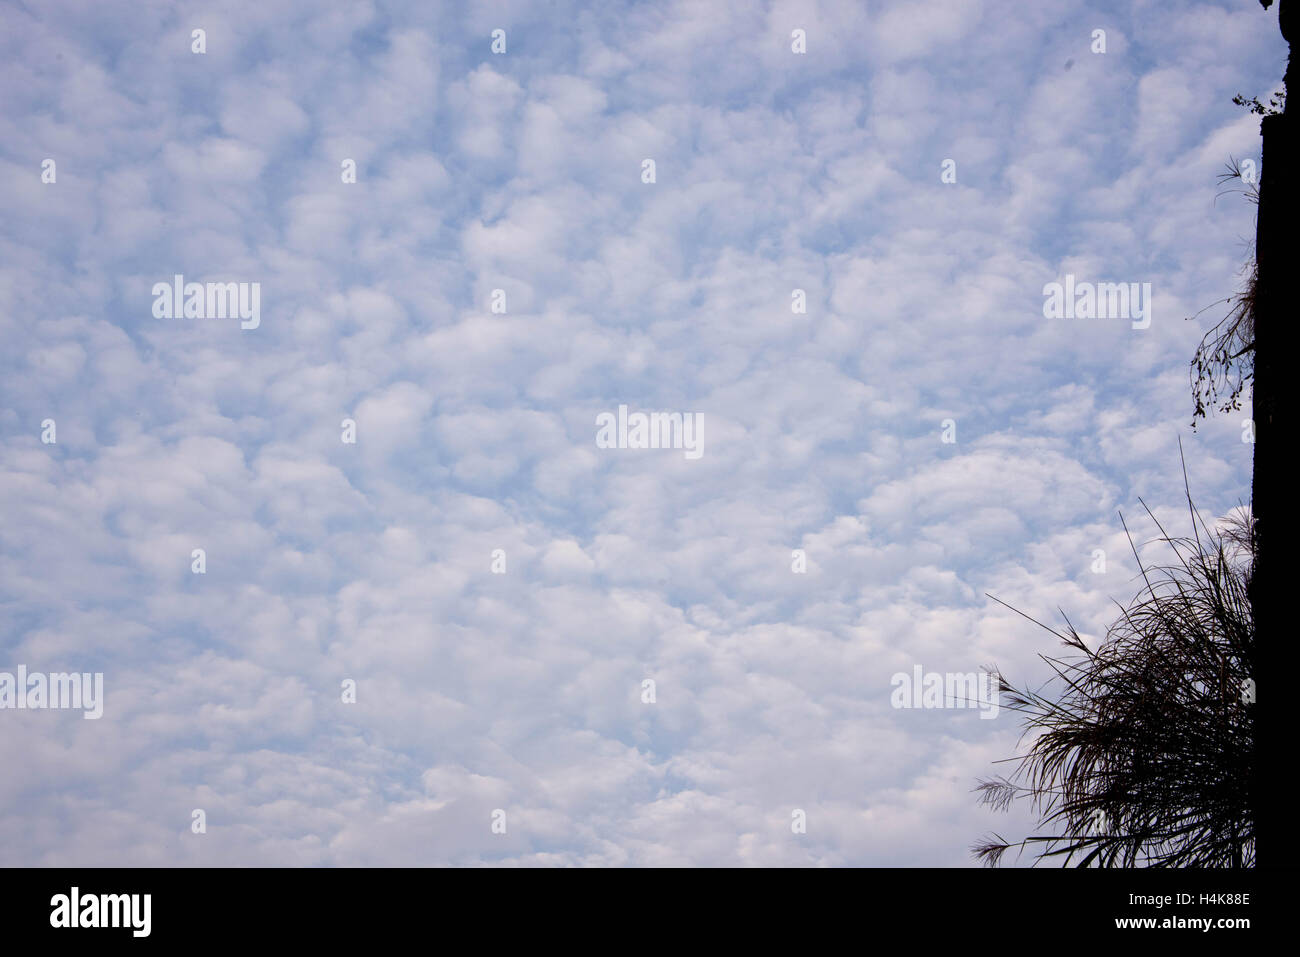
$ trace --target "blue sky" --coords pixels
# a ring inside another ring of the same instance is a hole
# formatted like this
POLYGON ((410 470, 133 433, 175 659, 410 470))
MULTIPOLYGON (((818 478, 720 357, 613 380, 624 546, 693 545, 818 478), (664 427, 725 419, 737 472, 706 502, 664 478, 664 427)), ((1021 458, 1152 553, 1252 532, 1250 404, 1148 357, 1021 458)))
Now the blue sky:
POLYGON ((1120 511, 1143 543, 1153 534, 1137 500, 1182 529, 1181 437, 1198 506, 1220 516, 1248 498, 1252 447, 1240 438, 1249 407, 1192 429, 1187 361, 1218 311, 1186 318, 1238 289, 1255 209, 1215 180, 1231 157, 1259 159, 1258 120, 1230 102, 1276 88, 1286 56, 1275 18, 1252 3, 693 3, 665 4, 134 3, 8 3, 0 16, 0 670, 104 672, 104 718, 59 711, 0 712, 0 863, 23 865, 970 865, 969 844, 986 831, 1026 834, 1030 818, 980 809, 970 788, 1016 749, 1015 716, 891 708, 891 674, 974 671, 991 663, 1034 685, 1053 642, 984 593, 1051 621, 1061 607, 1084 634, 1099 636, 1137 587, 1120 511), (1153 321, 1043 318, 1043 286, 1065 276, 1152 284, 1153 321), (259 282, 262 322, 154 318, 152 286, 179 273, 189 281, 259 282), (705 454, 596 447, 596 415, 619 408, 702 414, 705 454), (807 313, 791 313, 791 290, 806 291, 807 313), (791 52, 792 30, 806 31, 807 55, 791 52))

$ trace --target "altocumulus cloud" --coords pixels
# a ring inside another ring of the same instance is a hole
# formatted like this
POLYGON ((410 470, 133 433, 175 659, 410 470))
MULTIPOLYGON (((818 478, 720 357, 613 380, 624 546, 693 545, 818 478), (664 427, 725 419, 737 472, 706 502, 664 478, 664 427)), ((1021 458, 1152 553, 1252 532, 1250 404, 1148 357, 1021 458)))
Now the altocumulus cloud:
POLYGON ((1134 585, 1116 510, 1177 515, 1181 433, 1201 506, 1222 513, 1246 493, 1251 454, 1231 416, 1189 434, 1186 364, 1201 331, 1181 318, 1233 290, 1250 207, 1211 199, 1226 158, 1258 156, 1257 124, 1229 99, 1268 91, 1281 41, 1234 5, 965 2, 706 4, 397 4, 52 2, 3 8, 0 126, 0 671, 103 673, 103 718, 50 709, 0 710, 0 862, 7 864, 969 864, 968 843, 999 820, 977 807, 969 788, 1016 740, 1013 716, 890 707, 891 674, 974 671, 995 660, 1010 672, 1041 675, 1042 636, 982 596, 987 591, 1032 610, 1065 607, 1082 631, 1097 633, 1134 585), (1042 288, 1064 276, 1151 284, 1152 322, 1043 318, 1042 288), (597 446, 595 417, 619 408, 703 416, 704 453, 597 446), (260 322, 191 317, 157 318, 150 289, 179 275, 198 283, 259 283, 260 322))

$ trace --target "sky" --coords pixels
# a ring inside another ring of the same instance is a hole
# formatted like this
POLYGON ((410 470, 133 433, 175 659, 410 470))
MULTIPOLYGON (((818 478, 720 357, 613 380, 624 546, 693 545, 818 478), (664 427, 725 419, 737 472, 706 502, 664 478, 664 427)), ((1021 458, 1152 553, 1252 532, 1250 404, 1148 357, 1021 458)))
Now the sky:
POLYGON ((993 665, 1030 687, 1047 680, 1054 638, 988 596, 1097 640, 1139 588, 1123 515, 1141 555, 1158 557, 1144 503, 1173 532, 1189 531, 1179 441, 1193 498, 1206 516, 1224 516, 1250 497, 1249 405, 1193 428, 1188 365, 1198 342, 1241 286, 1255 208, 1216 179, 1231 159, 1259 161, 1258 119, 1230 101, 1273 93, 1286 62, 1275 14, 1252 2, 693 2, 633 4, 4 0, 0 24, 0 672, 103 674, 102 718, 71 708, 0 708, 0 866, 976 866, 969 847, 986 833, 1034 834, 1031 810, 981 808, 972 789, 1016 753, 1022 726, 1006 708, 895 707, 893 675, 976 673, 993 665), (1065 279, 1150 284, 1150 320, 1046 317, 1045 286, 1065 279), (624 407, 698 422, 698 453, 598 441, 597 417, 624 407), (170 315, 154 288, 183 282, 258 284, 258 321, 170 315))

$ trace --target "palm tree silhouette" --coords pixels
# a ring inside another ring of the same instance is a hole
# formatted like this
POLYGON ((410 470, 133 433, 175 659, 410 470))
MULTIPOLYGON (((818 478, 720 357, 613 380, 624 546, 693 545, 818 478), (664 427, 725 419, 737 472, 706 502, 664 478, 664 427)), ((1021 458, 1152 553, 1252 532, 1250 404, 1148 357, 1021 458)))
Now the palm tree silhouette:
POLYGON ((994 833, 971 848, 976 857, 992 867, 1012 848, 1036 848, 1038 860, 1059 859, 1063 865, 1243 867, 1255 864, 1255 817, 1252 800, 1255 706, 1254 626, 1249 595, 1255 556, 1254 523, 1241 509, 1227 525, 1211 531, 1202 520, 1188 495, 1193 536, 1174 539, 1156 524, 1175 557, 1171 565, 1147 566, 1138 555, 1144 586, 1094 651, 1067 620, 1064 633, 1040 624, 1073 651, 1067 658, 1042 657, 1053 668, 1052 693, 1017 689, 995 668, 1006 708, 1025 714, 1023 741, 1033 739, 1009 776, 982 781, 977 788, 983 803, 1003 811, 1017 800, 1029 800, 1049 833, 1010 843, 994 833))

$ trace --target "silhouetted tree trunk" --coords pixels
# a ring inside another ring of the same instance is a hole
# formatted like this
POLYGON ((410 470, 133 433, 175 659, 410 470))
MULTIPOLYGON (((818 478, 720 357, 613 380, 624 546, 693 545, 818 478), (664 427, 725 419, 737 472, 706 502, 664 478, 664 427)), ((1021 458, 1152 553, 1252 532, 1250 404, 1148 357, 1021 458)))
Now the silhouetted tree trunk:
MULTIPOLYGON (((1298 634, 1282 627, 1285 611, 1281 606, 1283 593, 1293 594, 1284 565, 1288 543, 1295 547, 1295 501, 1288 499, 1287 461, 1298 457, 1287 431, 1296 427, 1295 385, 1287 388, 1288 362, 1296 361, 1295 284, 1300 272, 1295 251, 1300 240, 1295 234, 1300 220, 1295 179, 1297 154, 1295 129, 1298 115, 1289 113, 1291 95, 1282 113, 1264 117, 1261 127, 1263 145, 1256 246, 1258 277, 1255 305, 1253 407, 1256 439, 1253 454, 1252 511, 1256 521, 1258 552, 1250 595, 1256 634, 1257 674, 1261 675, 1257 691, 1265 714, 1277 715, 1277 707, 1295 693, 1286 686, 1296 674, 1298 634)), ((1258 722, 1263 754, 1274 758, 1257 760, 1250 784, 1256 813, 1257 845, 1266 848, 1257 859, 1269 864, 1270 849, 1278 847, 1268 809, 1261 806, 1263 795, 1284 793, 1283 766, 1291 732, 1275 719, 1258 722)), ((1279 0, 1279 18, 1282 35, 1293 48, 1300 26, 1290 19, 1296 16, 1295 3, 1279 0)), ((1291 51, 1283 83, 1290 94, 1295 53, 1291 51)))

